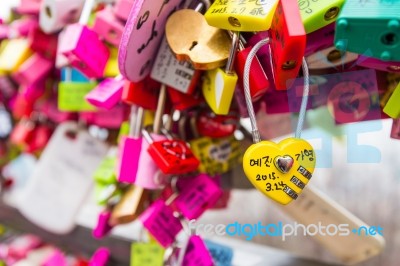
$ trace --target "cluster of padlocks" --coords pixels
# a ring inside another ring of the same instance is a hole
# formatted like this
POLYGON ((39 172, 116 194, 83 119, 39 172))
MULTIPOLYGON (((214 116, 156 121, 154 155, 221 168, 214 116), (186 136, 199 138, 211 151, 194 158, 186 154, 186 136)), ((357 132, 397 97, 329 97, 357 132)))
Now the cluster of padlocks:
MULTIPOLYGON (((74 169, 76 175, 89 173, 94 176, 97 203, 105 207, 92 234, 97 238, 105 237, 115 226, 139 220, 151 238, 141 239, 133 248, 133 265, 143 265, 141 260, 153 260, 155 265, 174 260, 187 265, 230 265, 231 250, 211 242, 206 245, 199 235, 191 235, 182 249, 176 238, 190 220, 197 219, 209 208, 226 205, 227 195, 221 187, 221 176, 242 162, 246 175, 256 188, 277 202, 286 204, 296 199, 311 178, 316 162, 314 149, 302 139, 289 139, 277 145, 264 141, 253 145, 243 157, 236 130, 244 130, 239 119, 250 117, 264 105, 262 111, 271 114, 301 112, 302 104, 309 110, 328 105, 337 124, 356 122, 390 117, 394 119, 392 137, 400 139, 400 5, 400 1, 318 0, 215 0, 124 0, 106 1, 84 0, 21 0, 20 5, 14 8, 11 16, 0 24, 0 141, 1 163, 5 165, 22 151, 40 156, 39 163, 51 164, 51 154, 60 160, 65 156, 79 164, 98 162, 95 171, 74 169), (90 141, 107 142, 109 146, 94 149, 90 141), (74 154, 59 154, 77 144, 74 154), (302 94, 306 87, 310 89, 307 95, 302 94), (94 153, 101 158, 92 158, 94 153)), ((3 185, 12 185, 12 181, 3 180, 3 185)), ((47 176, 38 170, 35 176, 47 176)))

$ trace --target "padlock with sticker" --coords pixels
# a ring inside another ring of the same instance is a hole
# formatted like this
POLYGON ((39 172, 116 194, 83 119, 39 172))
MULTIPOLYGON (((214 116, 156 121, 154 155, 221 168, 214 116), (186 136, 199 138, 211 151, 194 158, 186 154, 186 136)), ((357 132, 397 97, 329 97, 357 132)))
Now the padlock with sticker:
POLYGON ((168 19, 165 32, 168 43, 172 51, 179 61, 190 61, 195 69, 204 70, 209 70, 220 67, 225 65, 229 55, 229 36, 221 29, 208 25, 204 15, 200 12, 205 7, 209 7, 207 1, 192 1, 192 4, 195 4, 194 9, 184 9, 174 12, 168 19))
POLYGON ((0 71, 7 73, 13 73, 31 56, 32 52, 29 46, 29 40, 21 38, 16 39, 12 39, 1 42, 0 53, 0 71))
POLYGON ((223 193, 222 189, 206 174, 201 174, 195 177, 182 180, 182 182, 178 181, 179 194, 173 202, 173 204, 177 209, 186 219, 190 220, 194 219, 198 219, 207 209, 212 208, 222 195, 223 193))
MULTIPOLYGON (((309 91, 308 67, 303 57, 303 71, 306 78, 305 79, 303 99, 300 111, 300 116, 296 131, 295 138, 289 138, 285 139, 278 144, 270 141, 261 141, 260 135, 256 121, 253 105, 249 97, 249 81, 247 77, 244 81, 244 86, 248 100, 246 101, 251 123, 253 140, 255 144, 251 145, 246 151, 243 157, 243 168, 246 175, 250 182, 261 192, 265 195, 278 202, 285 205, 298 198, 298 196, 312 177, 316 162, 315 153, 311 145, 306 141, 300 138, 307 106, 309 91)), ((261 47, 270 41, 266 39, 256 44, 253 49, 256 53, 261 47)), ((251 56, 247 64, 251 64, 251 56)))
MULTIPOLYGON (((260 62, 257 57, 256 57, 252 63, 251 67, 250 76, 250 83, 251 97, 253 101, 257 101, 261 96, 265 94, 269 87, 269 81, 260 62)), ((245 47, 246 43, 245 38, 240 38, 239 43, 239 51, 237 52, 236 59, 234 64, 235 66, 235 70, 238 76, 238 83, 241 84, 243 83, 244 66, 247 58, 252 47, 251 46, 245 47)), ((234 34, 230 31, 231 36, 234 34)))
POLYGON ((274 18, 271 27, 269 31, 271 40, 271 51, 272 57, 275 87, 278 90, 286 90, 290 88, 298 74, 301 66, 301 62, 304 54, 306 43, 306 35, 297 5, 293 5, 293 1, 287 0, 280 0, 276 10, 274 18))
POLYGON ((183 228, 181 222, 176 216, 175 218, 173 209, 162 200, 157 200, 150 205, 142 214, 139 219, 143 225, 147 230, 158 242, 162 247, 166 248, 172 245, 175 241, 177 235, 183 228))
POLYGON ((93 81, 87 82, 76 82, 72 81, 72 69, 67 67, 66 72, 66 80, 59 83, 58 86, 58 109, 62 111, 76 112, 87 111, 92 111, 97 110, 90 103, 86 101, 85 96, 92 90, 97 86, 97 82, 93 81))
POLYGON ((134 82, 138 82, 144 79, 150 72, 161 40, 164 34, 165 27, 165 23, 169 15, 182 4, 182 0, 172 0, 168 1, 160 0, 140 0, 134 2, 122 36, 122 41, 119 50, 119 58, 118 62, 120 71, 123 76, 130 81, 134 82))
POLYGON ((307 34, 311 33, 320 29, 330 24, 335 22, 338 17, 343 5, 345 1, 343 0, 337 0, 333 1, 329 0, 315 1, 304 1, 298 0, 298 7, 299 7, 303 23, 307 34))
POLYGON ((396 1, 384 1, 384 2, 348 0, 344 4, 336 23, 335 42, 336 48, 341 51, 348 51, 360 54, 368 52, 370 57, 376 58, 385 61, 400 61, 400 15, 399 11, 400 7, 400 2, 396 1), (366 34, 366 27, 368 30, 368 34, 366 34))
POLYGON ((120 140, 117 170, 117 178, 118 182, 129 183, 133 184, 135 181, 139 165, 139 160, 141 152, 142 143, 142 139, 140 136, 140 132, 142 125, 142 121, 144 113, 143 107, 132 106, 131 108, 130 127, 128 136, 124 137, 120 140))
POLYGON ((95 3, 95 0, 86 0, 78 23, 68 25, 64 30, 64 36, 60 39, 59 46, 59 52, 64 55, 72 66, 78 69, 89 78, 98 78, 103 77, 104 72, 110 53, 107 47, 99 38, 96 32, 90 29, 86 25, 89 20, 92 9, 95 3))
POLYGON ((119 201, 112 210, 110 220, 110 224, 114 226, 121 224, 126 224, 130 223, 135 220, 146 210, 149 199, 149 191, 142 188, 134 185, 129 185, 123 193, 119 201))
POLYGON ((257 31, 264 31, 269 29, 271 25, 275 10, 279 0, 246 1, 239 1, 232 0, 228 1, 215 1, 207 11, 205 17, 209 25, 232 31, 246 31, 250 32, 257 31))
POLYGON ((91 91, 84 98, 91 104, 96 107, 110 110, 112 108, 117 105, 117 103, 121 100, 123 88, 125 81, 122 77, 123 76, 119 76, 115 78, 107 78, 102 81, 91 91))
POLYGON ((123 90, 121 98, 124 103, 130 104, 134 104, 148 110, 156 110, 159 96, 160 92, 160 83, 154 80, 148 76, 142 81, 136 82, 132 82, 126 81, 123 90))
POLYGON ((109 43, 116 47, 118 47, 121 40, 122 35, 124 28, 124 23, 114 16, 113 10, 109 7, 105 7, 104 9, 96 13, 94 24, 92 28, 98 35, 100 37, 109 43))
POLYGON ((12 74, 13 79, 21 85, 28 86, 39 82, 43 80, 50 75, 50 73, 53 68, 54 63, 50 60, 46 58, 39 54, 36 53, 31 56, 19 67, 17 71, 12 74))
POLYGON ((225 69, 218 68, 212 70, 206 71, 203 82, 202 87, 202 91, 205 99, 208 104, 213 111, 215 113, 219 115, 225 115, 229 113, 230 108, 234 93, 238 77, 234 70, 234 63, 236 55, 239 42, 239 33, 234 33, 232 37, 232 41, 230 53, 225 69))
POLYGON ((77 22, 81 13, 85 0, 43 0, 41 3, 39 18, 39 24, 44 33, 55 33, 59 31, 69 23, 77 22))

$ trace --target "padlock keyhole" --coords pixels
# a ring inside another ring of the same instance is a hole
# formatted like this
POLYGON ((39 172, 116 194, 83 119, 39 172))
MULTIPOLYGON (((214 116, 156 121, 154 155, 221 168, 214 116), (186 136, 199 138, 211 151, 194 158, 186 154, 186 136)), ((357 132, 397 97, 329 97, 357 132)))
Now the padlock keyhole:
POLYGON ((49 6, 46 6, 45 8, 45 12, 48 17, 51 18, 52 16, 52 12, 49 6))
POLYGON ((191 47, 190 46, 189 51, 192 51, 198 44, 198 42, 197 41, 193 41, 191 47))
POLYGON ((383 35, 381 39, 381 40, 384 45, 391 46, 395 45, 398 41, 397 35, 393 33, 388 33, 384 35, 383 35))
POLYGON ((343 51, 340 51, 336 49, 335 49, 331 51, 330 51, 327 56, 327 60, 330 62, 334 62, 339 60, 343 58, 345 54, 343 51))

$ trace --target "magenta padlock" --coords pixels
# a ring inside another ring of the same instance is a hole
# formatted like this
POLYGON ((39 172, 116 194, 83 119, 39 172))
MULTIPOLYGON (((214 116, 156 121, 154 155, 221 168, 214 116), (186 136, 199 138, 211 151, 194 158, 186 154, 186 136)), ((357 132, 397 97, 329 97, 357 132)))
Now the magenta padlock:
POLYGON ((29 36, 30 42, 30 47, 34 52, 38 53, 47 58, 53 61, 56 56, 57 52, 58 40, 58 36, 54 34, 47 34, 43 32, 40 28, 37 28, 33 30, 29 36))
POLYGON ((96 226, 95 227, 92 232, 93 237, 97 239, 100 239, 107 235, 112 229, 113 228, 110 224, 109 222, 111 215, 111 211, 106 209, 99 214, 96 226))
POLYGON ((39 24, 41 29, 46 33, 55 33, 59 31, 63 28, 68 24, 77 22, 81 13, 85 0, 42 0, 39 17, 39 24))
POLYGON ((189 266, 214 266, 213 258, 212 257, 205 244, 203 240, 200 236, 196 235, 194 235, 189 238, 186 248, 184 257, 182 265, 189 266))
POLYGON ((199 218, 206 210, 212 207, 218 200, 222 196, 223 192, 221 188, 206 174, 201 174, 196 177, 190 180, 184 181, 183 186, 178 185, 180 193, 174 201, 174 205, 186 218, 190 220, 199 218))
POLYGON ((96 17, 92 29, 94 31, 102 38, 109 43, 117 47, 118 47, 121 39, 124 28, 124 23, 114 16, 112 9, 107 7, 102 10, 96 13, 96 17))
POLYGON ((157 200, 139 216, 139 219, 144 226, 155 239, 165 248, 169 247, 174 243, 175 239, 178 234, 183 228, 181 223, 179 219, 174 216, 173 209, 169 206, 162 200, 157 200))
POLYGON ((99 108, 110 109, 114 107, 121 100, 123 88, 126 81, 121 77, 115 78, 107 78, 98 84, 96 88, 89 92, 85 97, 88 102, 94 106, 99 108))
POLYGON ((335 28, 336 23, 332 23, 316 31, 309 34, 307 34, 307 41, 306 45, 305 54, 306 57, 319 51, 327 48, 331 47, 334 42, 335 28))
POLYGON ((396 61, 385 61, 374 58, 363 56, 365 55, 360 55, 357 61, 357 65, 367 68, 370 68, 387 72, 398 73, 400 73, 400 61, 394 62, 396 61))
POLYGON ((391 132, 391 138, 396 139, 400 139, 400 119, 393 119, 393 122, 391 132))
POLYGON ((50 60, 36 53, 35 53, 24 62, 19 68, 12 76, 15 81, 24 86, 30 86, 40 81, 45 79, 50 73, 53 67, 54 63, 50 60))
POLYGON ((118 105, 109 110, 100 109, 95 112, 80 112, 79 116, 81 120, 86 122, 87 124, 91 124, 96 125, 103 128, 114 129, 119 129, 121 125, 126 119, 126 113, 124 105, 118 105))
POLYGON ((111 254, 109 249, 104 247, 100 247, 102 248, 97 249, 91 258, 89 262, 89 266, 106 266, 110 258, 110 256, 111 254))
POLYGON ((42 81, 28 85, 20 87, 19 94, 21 94, 28 102, 35 103, 38 99, 44 95, 46 90, 46 86, 44 80, 42 80, 42 81))
POLYGON ((73 24, 66 27, 65 34, 60 42, 60 51, 69 61, 71 65, 79 70, 89 78, 99 78, 103 77, 104 71, 110 54, 109 50, 105 44, 101 42, 97 34, 86 26, 78 24, 73 24))
POLYGON ((48 119, 57 124, 60 124, 67 121, 77 119, 76 114, 74 113, 60 111, 58 108, 57 97, 49 99, 46 102, 41 105, 39 111, 45 115, 48 119))
POLYGON ((114 12, 115 16, 124 21, 127 21, 131 10, 134 2, 134 0, 117 0, 114 6, 114 12))
POLYGON ((20 14, 34 15, 38 15, 39 13, 40 7, 42 0, 21 0, 20 3, 20 4, 16 9, 16 11, 20 14))
POLYGON ((41 266, 68 266, 68 262, 66 257, 64 255, 60 250, 56 249, 54 252, 41 263, 41 266))

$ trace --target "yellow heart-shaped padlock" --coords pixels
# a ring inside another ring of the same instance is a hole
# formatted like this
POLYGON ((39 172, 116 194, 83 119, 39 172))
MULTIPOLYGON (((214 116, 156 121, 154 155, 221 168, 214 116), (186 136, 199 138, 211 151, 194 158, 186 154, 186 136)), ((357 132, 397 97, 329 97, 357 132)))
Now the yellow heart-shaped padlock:
POLYGON ((296 199, 310 180, 316 164, 315 154, 311 145, 306 141, 302 139, 293 138, 289 138, 282 141, 278 144, 268 141, 262 141, 249 147, 245 153, 243 159, 243 165, 244 171, 247 177, 254 186, 265 195, 278 202, 285 205, 296 199))

